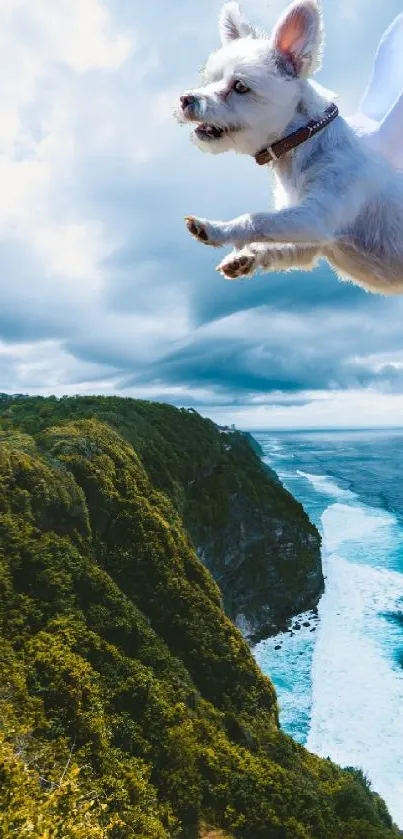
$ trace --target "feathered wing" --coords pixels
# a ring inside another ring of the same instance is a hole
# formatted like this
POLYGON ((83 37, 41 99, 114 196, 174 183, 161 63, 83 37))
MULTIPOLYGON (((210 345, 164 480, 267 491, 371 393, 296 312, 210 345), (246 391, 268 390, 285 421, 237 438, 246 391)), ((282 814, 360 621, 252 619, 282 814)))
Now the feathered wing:
POLYGON ((358 125, 372 147, 383 154, 395 168, 403 169, 403 12, 398 15, 382 37, 375 58, 372 75, 357 112, 351 122, 358 125))

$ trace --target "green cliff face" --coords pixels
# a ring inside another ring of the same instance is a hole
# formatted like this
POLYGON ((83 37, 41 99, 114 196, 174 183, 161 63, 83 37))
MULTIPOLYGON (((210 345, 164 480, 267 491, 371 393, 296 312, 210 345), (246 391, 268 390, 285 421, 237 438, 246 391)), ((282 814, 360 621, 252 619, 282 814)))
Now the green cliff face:
POLYGON ((4 402, 0 434, 0 836, 39 839, 191 839, 201 836, 261 839, 384 839, 398 835, 380 798, 371 793, 359 771, 343 770, 306 752, 278 729, 276 700, 273 687, 256 666, 247 645, 221 608, 219 589, 193 549, 178 511, 187 502, 183 474, 178 480, 168 436, 178 432, 165 429, 166 453, 155 448, 145 469, 146 424, 136 450, 130 441, 128 417, 115 417, 124 437, 99 419, 59 420, 62 402, 21 400, 10 405, 4 402), (164 477, 156 483, 159 462, 164 477))
POLYGON ((136 449, 154 486, 168 495, 182 519, 199 556, 220 586, 226 612, 253 642, 280 628, 295 614, 315 607, 323 590, 319 535, 299 503, 284 489, 275 473, 263 464, 259 456, 259 446, 250 435, 221 429, 193 411, 179 410, 171 406, 121 398, 83 397, 72 399, 13 399, 0 397, 0 414, 6 427, 17 427, 34 434, 60 421, 95 418, 110 425, 136 449))

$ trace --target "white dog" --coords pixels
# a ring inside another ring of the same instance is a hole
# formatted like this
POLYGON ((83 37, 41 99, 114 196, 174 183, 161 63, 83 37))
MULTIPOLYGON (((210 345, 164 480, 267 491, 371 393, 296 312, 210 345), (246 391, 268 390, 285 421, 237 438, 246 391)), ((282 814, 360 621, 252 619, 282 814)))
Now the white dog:
POLYGON ((221 48, 210 56, 205 67, 202 86, 182 95, 177 115, 181 122, 196 123, 193 138, 200 148, 216 153, 232 150, 252 156, 257 162, 272 165, 276 180, 276 212, 246 214, 227 222, 186 217, 189 232, 203 243, 217 247, 232 243, 236 248, 216 268, 229 279, 253 274, 258 268, 267 271, 313 268, 320 258, 326 258, 342 278, 351 280, 367 290, 385 294, 403 293, 403 174, 399 170, 403 163, 403 14, 398 17, 381 42, 371 82, 361 105, 361 112, 347 122, 338 112, 326 92, 307 78, 319 68, 323 38, 321 14, 317 0, 298 0, 287 9, 269 38, 246 21, 237 3, 226 3, 220 15, 221 48))

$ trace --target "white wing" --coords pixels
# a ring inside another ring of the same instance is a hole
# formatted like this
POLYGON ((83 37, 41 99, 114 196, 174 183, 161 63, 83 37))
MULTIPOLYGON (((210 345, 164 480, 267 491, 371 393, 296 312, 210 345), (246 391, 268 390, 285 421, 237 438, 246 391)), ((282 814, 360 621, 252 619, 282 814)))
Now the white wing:
POLYGON ((350 122, 360 129, 360 131, 372 148, 384 155, 395 168, 403 169, 403 13, 400 13, 383 35, 376 54, 372 75, 357 112, 350 122))
POLYGON ((382 37, 376 54, 371 78, 359 106, 358 110, 370 118, 380 123, 403 91, 403 12, 398 15, 382 37))

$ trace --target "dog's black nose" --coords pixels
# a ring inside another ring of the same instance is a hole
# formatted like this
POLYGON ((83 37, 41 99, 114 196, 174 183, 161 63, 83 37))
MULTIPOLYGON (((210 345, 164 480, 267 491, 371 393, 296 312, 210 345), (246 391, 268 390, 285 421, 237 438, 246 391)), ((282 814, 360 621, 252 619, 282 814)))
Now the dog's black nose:
POLYGON ((180 101, 182 106, 182 109, 185 111, 187 108, 192 109, 194 106, 196 101, 196 97, 191 94, 187 94, 180 97, 180 101))

